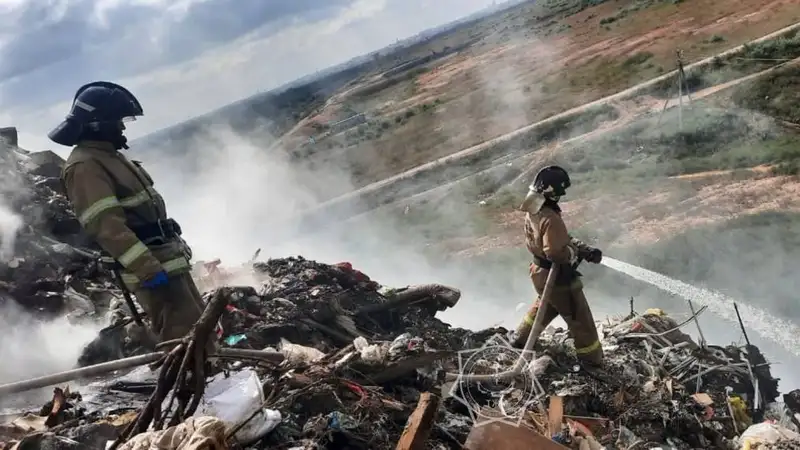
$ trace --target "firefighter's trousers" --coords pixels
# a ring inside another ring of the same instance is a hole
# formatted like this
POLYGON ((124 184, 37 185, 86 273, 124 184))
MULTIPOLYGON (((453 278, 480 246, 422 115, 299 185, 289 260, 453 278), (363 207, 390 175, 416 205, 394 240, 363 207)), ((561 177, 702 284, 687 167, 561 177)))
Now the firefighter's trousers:
MULTIPOLYGON (((603 354, 602 348, 589 304, 583 292, 583 286, 579 279, 575 282, 568 286, 554 286, 549 302, 542 311, 544 315, 539 334, 559 315, 564 319, 573 338, 577 355, 582 361, 597 365, 602 364, 603 354)), ((532 273, 533 282, 539 296, 527 313, 517 329, 517 337, 514 345, 520 347, 524 345, 532 330, 535 317, 540 306, 543 283, 537 281, 537 276, 532 273)))
MULTIPOLYGON (((182 338, 188 334, 201 315, 205 307, 202 297, 189 273, 170 275, 168 285, 152 289, 140 288, 136 290, 135 294, 139 302, 148 314, 153 331, 160 342, 182 338)), ((206 349, 214 352, 213 340, 213 335, 206 349)))

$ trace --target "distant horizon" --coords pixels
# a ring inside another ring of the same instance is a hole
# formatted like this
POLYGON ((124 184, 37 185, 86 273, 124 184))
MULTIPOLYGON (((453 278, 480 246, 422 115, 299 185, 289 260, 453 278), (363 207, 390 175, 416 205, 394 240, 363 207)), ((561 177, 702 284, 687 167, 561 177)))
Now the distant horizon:
POLYGON ((396 51, 393 47, 401 47, 415 45, 417 42, 409 42, 421 35, 440 28, 447 28, 466 20, 478 18, 484 15, 489 15, 503 9, 503 5, 510 7, 533 0, 506 0, 498 2, 494 0, 493 3, 476 12, 471 13, 448 22, 425 29, 414 34, 402 38, 398 38, 395 42, 350 58, 338 63, 308 73, 274 87, 258 91, 254 93, 212 110, 163 127, 133 139, 130 143, 143 142, 166 133, 175 128, 191 125, 192 122, 201 120, 205 118, 219 114, 224 114, 226 109, 233 108, 252 99, 257 96, 275 94, 299 85, 311 83, 317 78, 321 78, 337 70, 342 70, 351 64, 356 65, 358 61, 371 55, 389 49, 396 51))

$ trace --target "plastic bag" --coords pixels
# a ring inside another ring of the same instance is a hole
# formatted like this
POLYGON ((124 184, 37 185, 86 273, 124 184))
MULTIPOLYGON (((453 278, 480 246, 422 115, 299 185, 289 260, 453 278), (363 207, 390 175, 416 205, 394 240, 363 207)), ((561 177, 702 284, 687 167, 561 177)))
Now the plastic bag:
POLYGON ((396 359, 407 354, 416 352, 424 347, 424 341, 418 337, 412 337, 412 335, 408 333, 403 333, 395 338, 393 342, 389 345, 388 355, 390 359, 396 359))
POLYGON ((408 333, 403 333, 395 338, 391 344, 389 350, 389 356, 394 357, 399 356, 405 349, 410 341, 412 336, 408 333))
POLYGON ((114 382, 133 383, 144 383, 151 382, 155 383, 158 381, 159 371, 154 371, 148 366, 140 366, 121 376, 111 379, 108 384, 113 384, 114 382))
POLYGON ((616 443, 616 448, 630 448, 642 443, 642 440, 628 428, 620 425, 619 433, 616 443))
POLYGON ((349 415, 342 413, 338 411, 332 411, 328 416, 328 427, 334 430, 353 430, 357 429, 359 424, 356 419, 349 415))
MULTIPOLYGON (((227 427, 232 428, 249 417, 260 408, 264 400, 264 396, 260 380, 254 371, 247 369, 232 375, 228 378, 224 378, 221 374, 213 378, 207 386, 203 398, 193 417, 208 416, 213 416, 225 421, 227 427)), ((283 420, 279 411, 263 409, 235 434, 235 438, 243 445, 256 441, 274 429, 283 420)))
POLYGON ((355 348, 360 354, 362 360, 372 363, 379 363, 383 362, 386 356, 386 349, 380 345, 376 344, 370 345, 364 337, 358 336, 353 342, 355 348))
POLYGON ((68 303, 68 307, 71 312, 70 315, 76 316, 87 315, 92 315, 96 313, 96 308, 94 304, 88 296, 78 292, 70 286, 64 292, 64 296, 68 303))
POLYGON ((247 340, 247 336, 244 334, 238 334, 236 335, 231 335, 224 339, 224 341, 227 345, 232 346, 236 345, 238 343, 247 340))
POLYGON ((318 360, 325 356, 325 354, 317 349, 296 344, 294 344, 283 338, 281 338, 279 350, 290 364, 294 364, 309 363, 318 360))

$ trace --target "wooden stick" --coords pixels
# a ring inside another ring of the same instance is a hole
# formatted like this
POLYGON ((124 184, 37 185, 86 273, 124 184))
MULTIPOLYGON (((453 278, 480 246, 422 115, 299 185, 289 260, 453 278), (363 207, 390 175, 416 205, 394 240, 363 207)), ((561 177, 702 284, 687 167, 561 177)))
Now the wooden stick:
POLYGON ((563 418, 563 398, 556 395, 551 395, 548 410, 548 425, 550 436, 560 433, 562 429, 563 418))
POLYGON ((416 409, 411 415, 408 420, 405 428, 396 446, 396 450, 423 450, 433 427, 440 400, 440 398, 428 392, 423 392, 420 396, 416 409))
POLYGON ((687 299, 688 304, 693 318, 697 328, 699 334, 700 342, 700 346, 705 349, 706 346, 706 341, 698 320, 696 311, 695 310, 693 304, 691 300, 687 299))
POLYGON ((745 339, 747 346, 750 347, 750 342, 747 333, 740 315, 737 303, 734 302, 733 304, 741 330, 745 339))

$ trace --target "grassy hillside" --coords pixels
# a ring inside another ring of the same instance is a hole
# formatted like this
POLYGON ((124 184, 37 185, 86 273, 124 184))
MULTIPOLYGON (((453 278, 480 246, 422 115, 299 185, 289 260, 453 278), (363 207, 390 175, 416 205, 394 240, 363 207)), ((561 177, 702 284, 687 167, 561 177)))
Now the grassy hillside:
MULTIPOLYGON (((625 194, 653 188, 661 182, 671 182, 671 177, 710 171, 746 169, 761 165, 771 166, 770 173, 780 175, 796 175, 800 161, 800 133, 779 126, 773 118, 747 110, 721 109, 697 103, 691 112, 684 112, 683 129, 678 128, 678 111, 668 111, 658 124, 658 117, 646 118, 632 123, 618 130, 573 144, 564 145, 561 150, 545 160, 540 164, 557 164, 568 168, 574 181, 574 187, 570 193, 570 198, 583 198, 601 194, 625 194)), ((507 208, 518 204, 526 193, 517 186, 508 186, 499 193, 492 205, 496 208, 507 208)))
POLYGON ((687 225, 724 222, 739 215, 800 209, 800 200, 797 196, 797 171, 800 166, 800 132, 784 122, 796 113, 795 93, 800 89, 798 68, 789 67, 693 104, 693 108, 683 111, 681 126, 677 109, 670 109, 662 116, 657 112, 622 125, 556 146, 542 146, 547 142, 532 142, 530 156, 468 178, 454 185, 448 195, 439 195, 427 202, 413 202, 407 211, 404 202, 375 214, 395 217, 405 228, 414 230, 431 241, 444 241, 455 249, 485 245, 468 241, 467 234, 483 242, 493 242, 490 246, 521 245, 521 216, 512 212, 525 195, 525 184, 505 185, 494 195, 498 185, 524 170, 533 158, 538 158, 532 169, 550 163, 563 165, 571 172, 574 184, 567 198, 567 214, 575 229, 606 245, 616 242, 657 241, 661 235, 680 233, 687 225), (455 220, 469 222, 469 226, 452 226, 455 220), (443 211, 458 211, 457 218, 443 211))
MULTIPOLYGON (((432 168, 363 198, 361 202, 372 207, 393 199, 402 199, 419 192, 490 168, 500 160, 518 157, 549 143, 566 139, 596 130, 600 124, 618 118, 618 112, 611 106, 601 105, 576 116, 561 118, 497 144, 488 151, 476 154, 459 164, 432 168)), ((386 129, 383 125, 372 122, 350 131, 354 133, 376 133, 387 146, 379 145, 364 148, 358 153, 331 151, 325 155, 304 161, 312 168, 341 167, 345 158, 348 172, 355 178, 354 184, 356 188, 396 175, 397 169, 411 170, 431 160, 447 156, 449 152, 443 151, 444 147, 431 146, 426 153, 416 154, 412 148, 402 152, 392 152, 388 144, 394 142, 391 135, 381 136, 386 129)), ((418 120, 432 127, 436 124, 436 113, 423 107, 418 116, 410 109, 402 120, 418 120)), ((331 198, 347 193, 329 188, 316 193, 321 198, 331 198)), ((436 135, 418 136, 415 142, 435 139, 436 135)))
POLYGON ((736 90, 732 97, 733 102, 740 107, 770 115, 777 119, 789 122, 796 125, 800 125, 800 67, 791 67, 768 75, 757 81, 749 84, 744 88, 736 90))
MULTIPOLYGON (((681 48, 687 62, 705 57, 800 20, 800 4, 773 0, 713 1, 637 0, 630 2, 591 0, 551 0, 530 2, 448 30, 405 48, 385 50, 354 66, 284 91, 261 94, 149 138, 171 138, 175 146, 212 123, 230 122, 240 133, 265 128, 269 135, 280 136, 290 131, 292 136, 285 136, 285 149, 320 165, 332 163, 351 172, 355 185, 363 185, 451 153, 674 69, 676 49, 681 48), (367 114, 368 123, 352 130, 329 134, 329 125, 358 113, 367 114), (307 144, 311 136, 318 138, 315 144, 307 144)), ((795 40, 787 39, 779 43, 754 48, 749 56, 776 58, 796 54, 795 40)), ((742 63, 734 60, 720 62, 732 73, 742 73, 777 62, 742 63)), ((701 80, 693 83, 697 88, 710 82, 701 80)), ((693 81, 703 74, 691 74, 693 81)))
MULTIPOLYGON (((713 64, 687 72, 687 82, 690 91, 696 91, 707 88, 758 72, 793 59, 800 58, 800 34, 796 30, 782 37, 765 42, 745 46, 745 51, 740 54, 722 58, 715 58, 713 64)), ((652 89, 653 94, 661 98, 668 98, 676 95, 677 78, 673 77, 659 84, 652 89)))
MULTIPOLYGON (((369 122, 343 133, 320 137, 315 145, 302 146, 303 157, 334 163, 352 172, 355 186, 365 185, 498 136, 565 110, 608 95, 676 68, 675 50, 682 49, 686 63, 720 52, 794 22, 800 15, 800 6, 760 0, 730 3, 699 0, 684 2, 642 0, 633 2, 582 2, 558 1, 525 4, 502 15, 502 22, 485 21, 462 31, 463 39, 475 42, 453 56, 432 61, 391 77, 360 80, 354 89, 337 97, 319 114, 320 120, 332 117, 341 119, 360 112, 369 115, 369 122)), ((796 34, 750 47, 741 55, 718 60, 712 68, 688 72, 691 89, 696 90, 782 63, 776 59, 799 57, 796 34)), ((674 93, 674 79, 654 87, 652 94, 662 97, 674 93)))

